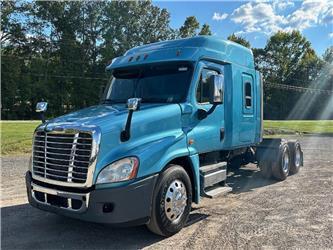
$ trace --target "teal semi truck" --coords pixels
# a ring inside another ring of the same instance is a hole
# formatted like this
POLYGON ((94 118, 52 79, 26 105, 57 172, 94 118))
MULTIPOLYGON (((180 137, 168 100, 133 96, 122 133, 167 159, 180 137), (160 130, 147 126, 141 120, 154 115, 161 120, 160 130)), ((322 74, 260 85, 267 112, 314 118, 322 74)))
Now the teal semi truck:
MULTIPOLYGON (((111 77, 100 104, 45 121, 35 130, 33 138, 33 152, 26 178, 27 193, 30 204, 40 209, 84 220, 117 225, 133 225, 146 224, 152 232, 165 236, 173 235, 182 229, 188 220, 192 202, 199 204, 201 197, 213 198, 231 190, 226 184, 228 168, 234 168, 251 163, 257 164, 265 177, 283 180, 290 174, 296 174, 304 163, 300 142, 281 139, 263 139, 263 85, 260 74, 255 68, 252 51, 231 41, 225 41, 212 37, 201 36, 192 38, 153 43, 128 50, 123 56, 113 59, 106 69, 111 77)), ((37 104, 36 111, 43 115, 47 107, 46 101, 37 104)))

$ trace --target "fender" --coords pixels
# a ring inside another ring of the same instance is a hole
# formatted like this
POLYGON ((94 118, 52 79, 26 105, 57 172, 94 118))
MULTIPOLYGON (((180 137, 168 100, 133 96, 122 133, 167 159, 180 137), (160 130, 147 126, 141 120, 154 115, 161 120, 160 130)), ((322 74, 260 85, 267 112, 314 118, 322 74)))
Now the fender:
POLYGON ((189 152, 187 148, 186 141, 186 137, 184 133, 180 130, 176 131, 172 131, 163 137, 156 138, 156 135, 146 137, 141 141, 136 141, 135 144, 137 145, 127 145, 126 148, 119 146, 113 150, 109 152, 106 156, 99 160, 98 164, 96 167, 94 175, 94 182, 95 184, 98 175, 101 170, 108 165, 120 159, 130 156, 134 156, 138 157, 140 162, 138 171, 137 178, 142 178, 154 174, 159 173, 169 162, 178 157, 189 156, 189 152), (155 137, 154 139, 151 137, 155 137))
MULTIPOLYGON (((95 183, 99 172, 106 166, 117 160, 130 156, 136 156, 139 158, 140 162, 137 178, 143 178, 147 176, 161 172, 169 163, 178 158, 183 157, 188 157, 193 174, 194 197, 194 202, 198 203, 200 199, 200 189, 199 158, 197 154, 191 156, 187 146, 186 136, 183 132, 177 133, 179 134, 166 136, 162 138, 151 140, 147 137, 147 142, 136 146, 127 151, 126 153, 119 156, 117 151, 112 152, 98 165, 103 166, 96 169, 94 177, 94 183, 95 183), (118 154, 118 158, 113 157, 118 154)), ((121 183, 99 184, 95 188, 109 188, 126 185, 130 182, 123 182, 121 183)))

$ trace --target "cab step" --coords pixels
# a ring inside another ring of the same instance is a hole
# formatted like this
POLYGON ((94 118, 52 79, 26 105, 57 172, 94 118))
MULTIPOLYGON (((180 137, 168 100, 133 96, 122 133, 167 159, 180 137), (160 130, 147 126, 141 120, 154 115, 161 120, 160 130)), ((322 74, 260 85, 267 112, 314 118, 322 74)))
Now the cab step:
POLYGON ((231 189, 233 188, 226 186, 221 186, 217 187, 213 187, 208 189, 210 190, 205 190, 205 194, 203 196, 207 198, 215 198, 217 196, 221 195, 225 195, 233 190, 231 189))
POLYGON ((224 182, 226 180, 227 174, 227 163, 225 162, 220 162, 215 164, 205 165, 200 167, 200 171, 201 191, 201 196, 209 198, 212 198, 218 195, 227 193, 233 190, 229 187, 219 185, 224 182))

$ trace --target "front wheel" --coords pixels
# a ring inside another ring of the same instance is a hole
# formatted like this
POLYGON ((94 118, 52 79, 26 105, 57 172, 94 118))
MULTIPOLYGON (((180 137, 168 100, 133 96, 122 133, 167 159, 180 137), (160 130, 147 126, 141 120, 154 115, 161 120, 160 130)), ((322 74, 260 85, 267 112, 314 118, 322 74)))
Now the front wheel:
POLYGON ((154 192, 151 217, 150 221, 147 225, 148 229, 154 233, 164 236, 170 236, 180 231, 186 223, 188 219, 191 208, 192 198, 192 191, 190 178, 184 168, 178 165, 169 165, 165 171, 160 176, 154 192))

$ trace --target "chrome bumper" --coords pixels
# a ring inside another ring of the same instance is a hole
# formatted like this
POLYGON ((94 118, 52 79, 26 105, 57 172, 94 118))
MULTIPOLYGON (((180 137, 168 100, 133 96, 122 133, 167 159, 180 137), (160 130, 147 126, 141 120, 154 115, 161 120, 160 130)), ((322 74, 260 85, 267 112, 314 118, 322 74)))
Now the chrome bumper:
POLYGON ((89 197, 90 193, 83 194, 61 191, 40 186, 33 183, 31 183, 31 195, 34 200, 38 203, 46 205, 53 205, 55 204, 51 201, 53 196, 59 199, 58 197, 65 198, 62 200, 67 201, 63 205, 65 206, 58 206, 59 208, 70 211, 74 211, 80 213, 84 212, 87 210, 89 202, 89 197), (73 207, 74 200, 75 202, 79 201, 82 205, 78 208, 74 206, 73 207), (43 197, 40 196, 42 195, 43 197))

